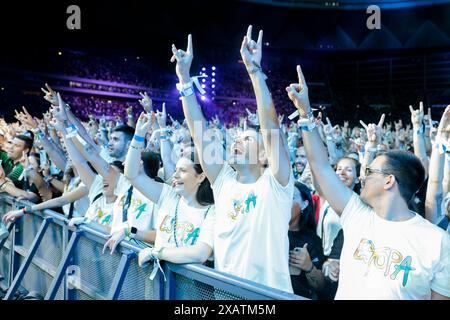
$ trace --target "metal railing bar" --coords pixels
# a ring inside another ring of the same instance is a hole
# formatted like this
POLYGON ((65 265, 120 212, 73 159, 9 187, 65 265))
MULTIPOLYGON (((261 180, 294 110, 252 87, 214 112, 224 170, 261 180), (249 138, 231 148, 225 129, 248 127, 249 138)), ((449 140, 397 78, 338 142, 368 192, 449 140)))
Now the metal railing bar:
POLYGON ((49 225, 52 221, 52 218, 45 218, 37 234, 34 239, 27 256, 21 265, 6 295, 5 296, 4 300, 10 300, 13 298, 14 294, 19 287, 24 277, 27 270, 33 259, 34 255, 35 255, 42 240, 49 225))

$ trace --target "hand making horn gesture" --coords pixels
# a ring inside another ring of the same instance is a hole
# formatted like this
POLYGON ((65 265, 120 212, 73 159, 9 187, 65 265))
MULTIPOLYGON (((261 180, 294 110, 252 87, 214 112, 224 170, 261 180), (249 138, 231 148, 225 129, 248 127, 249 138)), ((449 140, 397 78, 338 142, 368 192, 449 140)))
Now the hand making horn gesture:
POLYGON ((58 104, 58 99, 55 91, 46 83, 45 84, 47 90, 46 90, 43 88, 40 89, 45 93, 44 99, 51 103, 53 106, 57 106, 58 104))
POLYGON ((412 106, 410 104, 409 108, 411 113, 411 123, 413 124, 413 128, 415 129, 419 129, 421 127, 424 117, 424 115, 423 102, 421 101, 419 106, 419 110, 414 110, 412 106))
POLYGON ((359 123, 363 126, 366 131, 368 142, 369 143, 376 146, 380 143, 381 137, 381 130, 384 122, 385 116, 383 113, 377 125, 372 123, 368 125, 366 125, 361 119, 359 123))
POLYGON ((298 83, 290 84, 286 89, 288 96, 294 104, 297 109, 302 117, 306 117, 311 111, 308 94, 308 88, 303 74, 300 65, 297 65, 298 83))
POLYGON ((155 117, 156 115, 156 120, 160 128, 166 128, 167 116, 165 104, 164 102, 162 105, 162 111, 157 111, 155 117))
POLYGON ((247 33, 243 40, 240 51, 242 59, 249 73, 254 73, 255 68, 261 70, 262 48, 262 44, 263 30, 259 30, 258 39, 256 43, 252 38, 252 25, 250 25, 247 30, 247 33))
POLYGON ((181 84, 189 83, 190 79, 190 68, 192 63, 193 57, 193 53, 192 36, 190 33, 188 36, 188 42, 186 51, 181 50, 176 48, 176 46, 172 43, 172 51, 173 55, 170 60, 172 62, 176 62, 176 73, 179 79, 181 84))
POLYGON ((139 100, 139 102, 145 111, 146 113, 150 113, 152 110, 152 101, 151 99, 146 92, 142 93, 143 92, 139 92, 140 96, 141 94, 142 99, 139 100))

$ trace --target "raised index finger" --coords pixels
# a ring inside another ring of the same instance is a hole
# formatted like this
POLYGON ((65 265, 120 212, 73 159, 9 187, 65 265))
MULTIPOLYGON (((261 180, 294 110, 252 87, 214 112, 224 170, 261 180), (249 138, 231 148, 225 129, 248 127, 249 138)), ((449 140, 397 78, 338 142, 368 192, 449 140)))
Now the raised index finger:
POLYGON ((192 36, 190 33, 188 36, 188 43, 186 52, 190 54, 193 54, 192 36))
POLYGON ((423 103, 421 100, 419 106, 420 106, 419 109, 421 114, 423 114, 423 103))
POLYGON ((299 83, 302 87, 306 85, 306 82, 303 74, 300 65, 299 66, 298 64, 296 69, 298 74, 299 83))
POLYGON ((383 125, 385 118, 385 114, 382 114, 382 115, 378 124, 378 128, 379 126, 381 128, 383 125))

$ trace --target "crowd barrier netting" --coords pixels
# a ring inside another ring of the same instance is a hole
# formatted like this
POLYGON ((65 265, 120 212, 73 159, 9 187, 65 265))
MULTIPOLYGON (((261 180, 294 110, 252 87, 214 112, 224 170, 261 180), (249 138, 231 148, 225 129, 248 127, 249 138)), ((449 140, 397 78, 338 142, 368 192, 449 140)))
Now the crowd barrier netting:
MULTIPOLYGON (((150 280, 152 267, 142 268, 137 265, 137 254, 141 248, 132 242, 122 241, 114 254, 106 253, 102 255, 102 249, 109 235, 100 226, 83 225, 75 229, 68 228, 66 216, 50 210, 25 215, 10 227, 10 235, 0 242, 0 288, 6 293, 4 299, 14 299, 18 291, 24 289, 35 297, 47 300, 219 300, 301 300, 305 298, 268 287, 218 271, 200 264, 180 264, 162 263, 165 277, 159 271, 154 279, 150 280)), ((8 196, 0 195, 0 218, 9 211, 29 203, 15 200, 8 196)))

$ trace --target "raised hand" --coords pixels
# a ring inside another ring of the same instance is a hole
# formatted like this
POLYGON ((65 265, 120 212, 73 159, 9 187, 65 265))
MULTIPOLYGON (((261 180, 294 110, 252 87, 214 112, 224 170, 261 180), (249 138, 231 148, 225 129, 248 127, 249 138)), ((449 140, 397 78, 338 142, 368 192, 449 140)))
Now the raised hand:
POLYGON ((256 43, 252 38, 252 24, 248 28, 247 33, 243 40, 240 51, 242 59, 247 69, 250 70, 256 67, 260 69, 261 68, 262 50, 262 44, 263 30, 259 30, 258 39, 256 43))
POLYGON ((401 118, 398 122, 394 122, 395 131, 400 131, 400 130, 403 126, 401 118))
POLYGON ((437 134, 437 138, 444 140, 440 142, 444 142, 446 143, 449 138, 450 134, 450 105, 448 105, 445 110, 442 116, 438 127, 437 134))
POLYGON ((291 84, 286 89, 288 96, 294 104, 297 109, 298 109, 301 116, 304 117, 310 113, 311 109, 308 94, 308 88, 303 74, 300 65, 297 65, 297 71, 299 83, 291 84))
POLYGON ((176 46, 172 43, 172 52, 173 54, 170 60, 172 62, 176 62, 176 72, 181 84, 190 82, 190 68, 192 63, 193 57, 193 53, 192 36, 190 33, 188 36, 188 42, 186 51, 181 50, 176 48, 176 46))
POLYGON ((246 109, 247 115, 247 119, 254 125, 259 125, 259 121, 258 116, 256 113, 252 113, 247 107, 246 109))
POLYGON ((361 119, 359 123, 363 126, 366 131, 367 137, 368 142, 373 145, 377 145, 380 143, 381 139, 381 130, 384 122, 385 116, 385 114, 382 114, 378 124, 372 124, 366 125, 361 119))
POLYGON ((68 118, 65 107, 64 102, 63 102, 59 93, 57 93, 58 104, 57 106, 53 105, 51 112, 56 120, 62 123, 63 123, 68 120, 68 118))
POLYGON ((140 105, 142 106, 146 113, 150 113, 152 110, 153 103, 151 99, 148 95, 147 92, 141 93, 143 92, 138 93, 141 95, 142 99, 139 100, 140 105))
POLYGON ((158 111, 157 109, 156 116, 156 120, 160 128, 166 128, 167 116, 165 104, 164 102, 162 105, 162 111, 158 111))
MULTIPOLYGON (((147 114, 143 112, 140 115, 136 124, 135 134, 139 136, 144 137, 152 126, 151 114, 147 114)), ((154 114, 153 111, 152 114, 154 114)))
POLYGON ((46 83, 45 84, 47 90, 46 90, 43 88, 40 89, 45 93, 44 99, 51 103, 53 106, 57 106, 59 103, 58 104, 58 99, 55 91, 46 83))
POLYGON ((412 123, 414 128, 419 128, 422 124, 424 117, 423 104, 422 100, 420 103, 419 110, 414 110, 412 106, 410 104, 409 108, 411 113, 411 123, 412 123))

